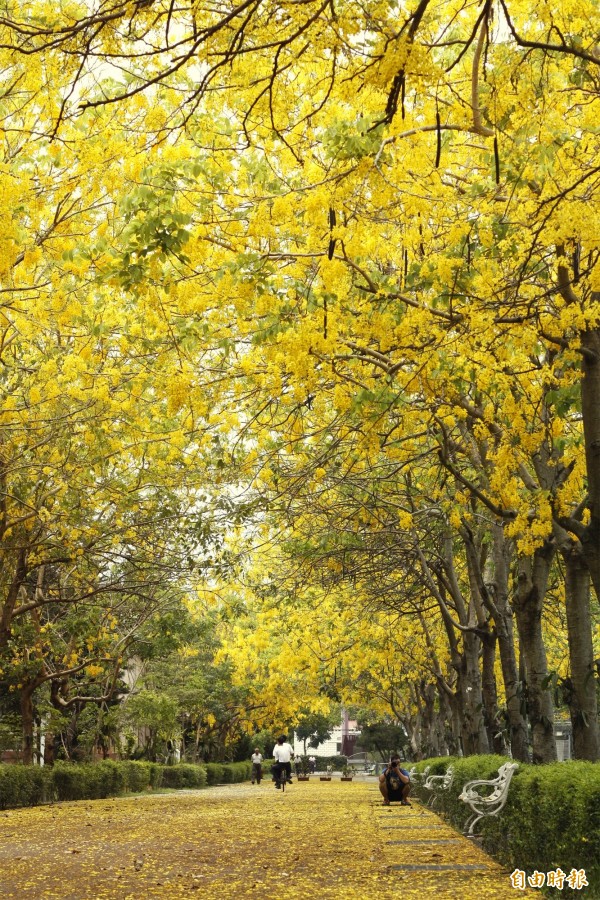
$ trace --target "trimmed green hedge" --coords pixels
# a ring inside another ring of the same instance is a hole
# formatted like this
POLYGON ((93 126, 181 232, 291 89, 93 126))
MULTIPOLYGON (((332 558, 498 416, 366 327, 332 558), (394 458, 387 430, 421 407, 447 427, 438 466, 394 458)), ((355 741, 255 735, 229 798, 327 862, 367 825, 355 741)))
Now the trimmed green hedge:
POLYGON ((0 765, 0 809, 23 806, 32 806, 46 802, 52 798, 53 792, 52 775, 51 771, 39 767, 16 765, 0 765))
POLYGON ((207 774, 205 766, 182 763, 169 766, 164 766, 162 772, 162 787, 175 789, 196 788, 200 788, 206 786, 207 782, 207 774))
POLYGON ((244 761, 235 763, 210 763, 206 764, 207 778, 208 785, 237 783, 250 780, 251 776, 252 764, 244 761))
POLYGON ((94 764, 73 764, 58 762, 51 768, 56 800, 62 800, 97 799, 115 795, 121 793, 126 787, 123 769, 118 762, 107 760, 94 764))
POLYGON ((323 757, 316 757, 316 771, 326 771, 327 766, 331 766, 333 771, 342 771, 345 767, 348 761, 346 756, 336 755, 337 756, 323 757))
POLYGON ((105 798, 129 791, 137 793, 162 787, 170 789, 199 788, 212 784, 242 782, 251 778, 251 762, 194 765, 183 763, 166 766, 147 762, 105 760, 97 763, 81 764, 58 762, 51 768, 19 765, 0 765, 0 809, 36 805, 47 802, 105 798))
MULTIPOLYGON (((568 875, 572 870, 584 870, 590 887, 584 889, 589 896, 600 897, 600 764, 581 761, 567 761, 538 766, 520 763, 510 785, 506 805, 497 817, 486 817, 480 823, 484 849, 511 870, 519 869, 531 874, 534 870, 545 873, 560 869, 568 875)), ((470 808, 458 799, 465 783, 470 780, 495 778, 498 769, 508 758, 498 756, 475 756, 460 759, 447 757, 422 761, 416 767, 418 772, 430 764, 430 774, 443 774, 451 763, 456 773, 449 791, 440 792, 436 808, 461 831, 470 814, 470 808)), ((425 801, 431 795, 419 784, 413 781, 412 792, 425 801)), ((561 892, 547 890, 547 896, 559 896, 561 892)))
POLYGON ((215 785, 223 782, 225 764, 217 763, 206 763, 207 783, 209 785, 215 785))
MULTIPOLYGON (((506 806, 502 812, 502 822, 489 821, 486 826, 484 847, 512 869, 519 868, 530 873, 535 869, 541 872, 553 871, 559 868, 568 875, 572 869, 585 870, 589 888, 582 889, 586 896, 600 898, 600 764, 581 761, 568 761, 542 766, 524 766, 513 777, 506 806)), ((565 892, 555 891, 548 894, 558 896, 565 892)))
POLYGON ((158 788, 162 786, 164 766, 155 763, 129 760, 126 760, 119 763, 123 770, 125 781, 125 790, 138 793, 151 789, 158 788))
POLYGON ((250 780, 252 771, 252 763, 249 761, 238 762, 225 764, 225 773, 224 782, 230 781, 234 783, 239 783, 250 780), (231 771, 231 778, 227 775, 231 771))

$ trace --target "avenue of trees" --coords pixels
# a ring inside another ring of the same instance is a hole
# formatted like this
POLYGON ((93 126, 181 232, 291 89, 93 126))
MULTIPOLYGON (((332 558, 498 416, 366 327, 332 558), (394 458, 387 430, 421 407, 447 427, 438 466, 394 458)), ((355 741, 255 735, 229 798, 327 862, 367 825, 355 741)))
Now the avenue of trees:
POLYGON ((600 655, 600 25, 593 0, 530 5, 523 0, 364 2, 250 0, 209 4, 163 0, 22 4, 7 0, 0 4, 0 555, 0 714, 20 727, 25 761, 31 761, 36 720, 69 747, 93 710, 96 744, 124 736, 133 721, 164 742, 186 733, 198 756, 220 758, 247 736, 330 714, 342 703, 360 709, 365 724, 401 724, 413 754, 504 752, 539 763, 556 759, 554 725, 557 708, 571 717, 575 756, 599 759, 598 690, 600 655))

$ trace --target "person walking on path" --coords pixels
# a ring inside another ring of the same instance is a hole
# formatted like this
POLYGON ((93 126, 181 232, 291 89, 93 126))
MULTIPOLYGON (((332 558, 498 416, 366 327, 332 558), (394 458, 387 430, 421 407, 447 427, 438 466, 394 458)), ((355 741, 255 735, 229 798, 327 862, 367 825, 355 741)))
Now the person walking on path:
POLYGON ((389 764, 379 777, 379 788, 383 798, 383 804, 388 806, 392 802, 399 802, 405 806, 411 806, 411 803, 407 799, 410 792, 410 777, 408 771, 400 767, 400 760, 398 756, 392 756, 389 764))
POLYGON ((253 786, 255 783, 260 784, 262 776, 262 763, 263 757, 258 748, 255 748, 251 758, 252 764, 252 772, 251 779, 253 786))

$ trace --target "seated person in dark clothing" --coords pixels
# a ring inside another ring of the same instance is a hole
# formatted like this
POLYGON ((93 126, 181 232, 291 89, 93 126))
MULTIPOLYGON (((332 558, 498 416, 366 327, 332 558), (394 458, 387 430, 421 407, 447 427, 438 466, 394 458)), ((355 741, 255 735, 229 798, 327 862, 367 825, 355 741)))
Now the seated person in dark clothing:
POLYGON ((379 788, 383 798, 383 804, 388 805, 392 802, 399 801, 402 805, 411 806, 407 798, 410 792, 410 780, 409 773, 404 769, 400 767, 400 759, 396 756, 392 756, 390 763, 379 777, 379 788))

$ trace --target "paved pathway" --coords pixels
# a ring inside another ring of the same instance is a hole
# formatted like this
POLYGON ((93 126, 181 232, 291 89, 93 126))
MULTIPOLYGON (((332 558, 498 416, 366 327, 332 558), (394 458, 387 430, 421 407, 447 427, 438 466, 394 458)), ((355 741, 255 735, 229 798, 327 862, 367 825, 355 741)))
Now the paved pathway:
POLYGON ((512 889, 508 875, 478 848, 445 825, 433 812, 418 805, 382 807, 375 783, 310 782, 293 784, 283 795, 268 782, 220 787, 212 789, 74 803, 0 813, 0 897, 15 900, 132 900, 183 898, 277 900, 395 900, 412 898, 506 900, 535 894, 512 889))

